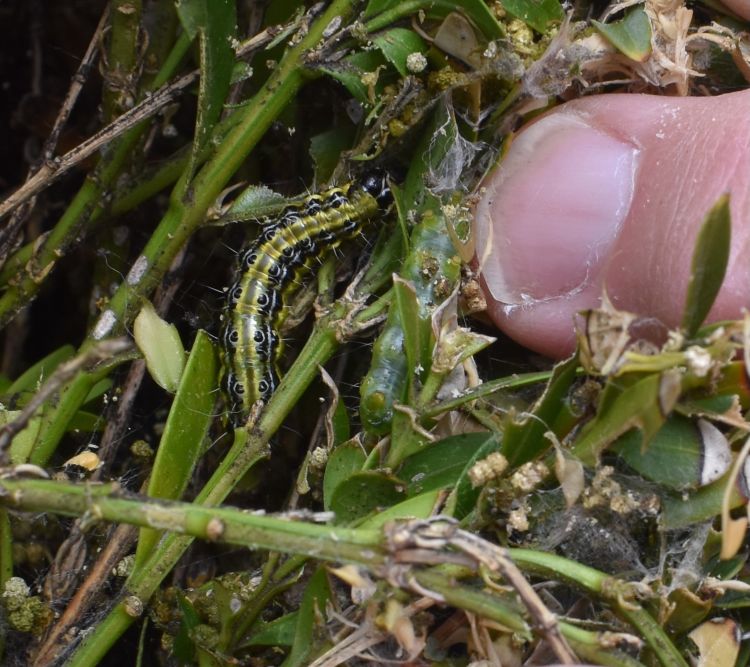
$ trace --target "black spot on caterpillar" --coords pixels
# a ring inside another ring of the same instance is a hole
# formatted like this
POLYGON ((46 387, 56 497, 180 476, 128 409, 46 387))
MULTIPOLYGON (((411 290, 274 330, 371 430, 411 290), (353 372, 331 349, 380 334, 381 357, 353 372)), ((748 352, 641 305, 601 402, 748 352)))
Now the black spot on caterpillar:
POLYGON ((364 223, 389 207, 392 197, 385 174, 372 174, 357 181, 307 197, 302 203, 286 207, 276 219, 268 223, 254 242, 239 254, 239 264, 236 281, 227 291, 227 303, 222 334, 224 385, 230 400, 230 416, 234 424, 242 424, 257 401, 267 402, 275 390, 279 377, 277 366, 282 344, 279 331, 285 317, 284 304, 296 290, 303 278, 343 241, 355 237, 361 230, 364 223))

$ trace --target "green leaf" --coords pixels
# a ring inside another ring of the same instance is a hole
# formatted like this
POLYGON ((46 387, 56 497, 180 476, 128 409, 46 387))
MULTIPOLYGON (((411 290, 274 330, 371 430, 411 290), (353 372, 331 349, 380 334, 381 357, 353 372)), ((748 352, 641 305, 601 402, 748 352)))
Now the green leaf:
POLYGON ((408 494, 412 496, 432 490, 446 488, 456 484, 467 465, 486 444, 490 440, 496 444, 494 436, 483 433, 471 433, 448 437, 433 444, 406 459, 398 472, 398 476, 408 484, 408 494))
POLYGON ((75 352, 75 348, 71 345, 65 345, 54 351, 32 366, 16 379, 4 393, 10 395, 26 391, 35 392, 39 384, 48 378, 59 365, 73 356, 75 352))
MULTIPOLYGON (((9 447, 9 459, 12 464, 17 465, 28 462, 32 452, 39 439, 41 425, 42 421, 38 411, 35 416, 31 418, 25 428, 20 431, 13 439, 9 447)), ((4 426, 13 421, 20 415, 20 411, 10 411, 3 409, 0 412, 0 427, 4 426)))
POLYGON ((428 48, 423 39, 414 31, 404 28, 397 27, 375 36, 372 40, 382 52, 386 59, 394 66, 401 76, 406 76, 411 73, 407 66, 407 59, 410 54, 417 53, 426 53, 428 48))
POLYGON ((344 401, 339 399, 336 403, 336 407, 331 417, 332 436, 333 442, 333 447, 338 447, 351 438, 351 426, 348 412, 344 401))
POLYGON ((331 509, 331 501, 336 490, 341 483, 355 473, 361 470, 366 460, 366 456, 360 445, 356 442, 347 442, 336 448, 331 452, 324 472, 323 487, 324 509, 327 511, 331 509))
POLYGON ((8 512, 3 508, 0 512, 0 590, 4 590, 5 583, 13 576, 13 536, 8 512))
POLYGON ((500 443, 497 435, 492 433, 483 434, 485 440, 476 450, 472 456, 466 463, 460 475, 452 496, 447 504, 448 507, 452 507, 452 516, 459 520, 464 518, 473 510, 482 489, 474 486, 468 474, 470 470, 476 462, 485 458, 500 449, 500 443))
POLYGON ((94 384, 88 392, 82 404, 85 405, 97 399, 112 388, 113 382, 111 378, 104 378, 94 384))
POLYGON ((291 646, 294 640, 296 630, 298 625, 299 611, 294 611, 267 623, 259 623, 257 630, 252 636, 248 644, 250 646, 291 646))
POLYGON ((221 224, 240 221, 257 220, 269 215, 276 215, 285 204, 287 200, 281 195, 264 185, 251 185, 243 190, 235 199, 225 214, 221 216, 219 223, 221 224))
POLYGON ((403 500, 405 495, 403 483, 398 479, 380 472, 367 471, 353 474, 339 484, 333 492, 329 508, 336 514, 336 524, 349 524, 368 515, 373 512, 381 511, 403 500))
POLYGON ((378 529, 383 527, 387 523, 399 519, 426 519, 434 513, 441 495, 440 489, 435 489, 407 499, 401 502, 371 516, 360 524, 360 527, 364 529, 378 529))
POLYGON ((169 392, 174 393, 178 387, 185 363, 185 354, 179 334, 174 326, 161 319, 156 312, 150 302, 145 302, 134 322, 133 333, 136 344, 144 356, 149 373, 156 383, 169 392))
POLYGON ((688 287, 682 326, 688 337, 692 336, 698 329, 708 314, 718 293, 723 281, 728 262, 730 250, 731 226, 729 194, 721 196, 708 214, 699 232, 693 256, 691 275, 688 287))
POLYGON ((562 21, 564 14, 562 8, 558 0, 501 0, 502 6, 513 16, 523 21, 539 33, 544 33, 548 28, 550 23, 562 21))
MULTIPOLYGON (((594 419, 586 425, 573 447, 572 454, 588 465, 595 465, 601 452, 618 438, 633 428, 637 428, 641 434, 639 443, 642 448, 648 446, 654 436, 662 426, 675 405, 681 389, 678 373, 665 372, 660 374, 650 374, 626 389, 599 411, 594 419)), ((611 381, 617 383, 618 377, 611 381)))
MULTIPOLYGON (((505 31, 483 0, 463 0, 460 4, 452 0, 370 0, 363 14, 363 18, 367 19, 378 18, 367 22, 366 26, 368 30, 377 30, 391 24, 401 18, 416 14, 421 10, 428 12, 430 16, 443 17, 454 11, 460 11, 472 21, 484 34, 489 39, 498 39, 505 36, 505 31)), ((551 0, 542 0, 542 2, 551 2, 551 0)))
POLYGON ((300 667, 309 664, 308 656, 313 644, 314 633, 318 618, 323 619, 327 604, 331 594, 325 569, 319 567, 309 580, 298 611, 296 630, 291 651, 281 667, 300 667))
POLYGON ((105 421, 100 413, 94 413, 82 410, 78 410, 73 416, 67 426, 68 432, 75 432, 79 431, 86 432, 98 432, 103 430, 105 425, 105 421))
POLYGON ((190 600, 181 593, 178 593, 178 601, 179 607, 182 613, 182 617, 179 628, 173 642, 172 649, 175 657, 183 664, 190 664, 193 660, 195 649, 195 645, 190 636, 192 630, 201 623, 201 619, 190 600))
POLYGON ((346 124, 338 126, 334 129, 313 136, 310 143, 310 154, 315 163, 315 174, 317 182, 327 182, 331 177, 339 161, 342 152, 351 146, 355 135, 353 125, 346 124))
POLYGON ((653 437, 645 451, 641 445, 642 437, 638 431, 630 431, 616 441, 610 448, 621 456, 629 466, 646 478, 675 490, 682 490, 706 485, 725 472, 731 460, 731 456, 727 442, 720 433, 717 439, 724 439, 717 443, 710 437, 711 429, 717 430, 709 422, 702 420, 697 423, 679 415, 672 415, 653 437), (711 465, 715 475, 708 476, 705 465, 711 465), (721 448, 721 452, 716 451, 717 446, 721 448))
POLYGON ((651 27, 649 19, 641 5, 631 11, 621 20, 610 24, 606 24, 595 20, 591 22, 607 40, 627 57, 638 62, 644 62, 651 53, 651 27))
MULTIPOLYGON (((714 518, 721 513, 723 499, 728 482, 729 474, 707 486, 701 488, 693 493, 676 493, 666 495, 662 500, 661 527, 665 530, 680 529, 695 523, 704 522, 714 518)), ((741 497, 735 487, 731 492, 729 507, 731 509, 746 505, 747 501, 741 497)))
POLYGON ((178 0, 176 7, 181 22, 187 33, 192 37, 199 34, 200 44, 200 79, 196 128, 190 165, 188 169, 189 174, 193 173, 197 164, 199 154, 204 148, 224 108, 224 102, 230 86, 234 65, 235 56, 233 46, 236 30, 236 12, 234 0, 178 0))
POLYGON ((352 96, 362 104, 368 106, 372 106, 371 92, 377 94, 383 87, 379 76, 377 82, 372 88, 362 80, 366 74, 376 72, 385 65, 385 61, 380 51, 359 51, 345 58, 339 63, 333 63, 320 67, 323 71, 344 85, 352 96))
POLYGON ((567 396, 575 377, 579 359, 575 356, 557 365, 543 395, 533 407, 530 414, 517 421, 512 421, 505 429, 501 451, 512 465, 516 466, 531 460, 551 445, 544 435, 564 409, 567 396))
MULTIPOLYGON (((205 331, 199 331, 194 344, 177 393, 168 417, 156 456, 146 493, 154 498, 177 499, 181 497, 191 478, 194 467, 202 451, 202 447, 212 419, 218 366, 214 347, 205 331)), ((152 529, 142 529, 136 552, 136 567, 144 562, 161 533, 152 529)))
POLYGON ((407 363, 407 379, 410 397, 415 378, 419 377, 422 368, 423 350, 429 346, 429 322, 420 319, 420 310, 414 284, 394 274, 394 301, 392 306, 396 307, 398 320, 402 327, 404 336, 403 347, 407 363))

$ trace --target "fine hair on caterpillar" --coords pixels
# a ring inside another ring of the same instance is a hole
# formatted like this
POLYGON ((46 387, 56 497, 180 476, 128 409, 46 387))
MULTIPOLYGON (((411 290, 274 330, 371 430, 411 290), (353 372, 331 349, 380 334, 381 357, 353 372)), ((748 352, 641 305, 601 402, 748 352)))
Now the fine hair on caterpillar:
POLYGON ((283 345, 280 330, 286 316, 286 306, 305 278, 341 243, 358 235, 367 222, 387 210, 393 200, 385 173, 372 173, 355 181, 310 195, 300 202, 286 207, 279 215, 266 223, 257 238, 239 254, 235 281, 228 290, 221 337, 224 386, 229 398, 230 418, 235 425, 243 423, 256 403, 268 401, 276 388, 279 376, 277 364, 283 345))

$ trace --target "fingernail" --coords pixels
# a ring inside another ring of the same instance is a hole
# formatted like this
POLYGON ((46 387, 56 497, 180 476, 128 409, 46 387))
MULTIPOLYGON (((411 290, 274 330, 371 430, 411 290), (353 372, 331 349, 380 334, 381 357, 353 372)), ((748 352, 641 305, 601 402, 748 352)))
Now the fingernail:
POLYGON ((482 197, 475 210, 475 227, 478 263, 488 288, 495 300, 507 304, 520 304, 555 298, 574 293, 591 283, 599 273, 630 209, 638 160, 637 146, 589 126, 580 116, 569 113, 553 113, 522 131, 514 140, 499 169, 486 180, 482 197))

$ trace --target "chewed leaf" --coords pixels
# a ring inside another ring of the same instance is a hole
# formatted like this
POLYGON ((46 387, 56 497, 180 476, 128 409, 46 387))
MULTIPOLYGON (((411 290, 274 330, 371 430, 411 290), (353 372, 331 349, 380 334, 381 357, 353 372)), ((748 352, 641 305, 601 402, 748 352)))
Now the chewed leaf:
POLYGON ((275 214, 285 203, 284 197, 278 193, 263 185, 252 185, 243 190, 235 199, 227 211, 221 217, 220 223, 235 222, 261 218, 266 215, 275 214))
POLYGON ((592 19, 593 24, 605 38, 611 42, 615 47, 629 58, 638 62, 644 62, 651 53, 651 27, 649 19, 642 7, 638 6, 631 11, 622 20, 609 24, 602 23, 592 19))
POLYGON ((135 342, 144 356, 149 372, 154 381, 166 390, 172 393, 176 392, 185 364, 185 352, 179 334, 174 326, 161 319, 149 302, 145 302, 134 322, 133 331, 135 342))
POLYGON ((725 193, 717 202, 708 214, 699 232, 693 256, 690 281, 688 287, 682 326, 688 336, 694 335, 708 314, 721 287, 729 259, 731 230, 729 195, 725 193))
POLYGON ((446 53, 470 66, 477 67, 481 64, 480 56, 481 52, 480 43, 477 35, 470 22, 457 12, 453 12, 447 16, 435 34, 434 41, 434 46, 446 53))

